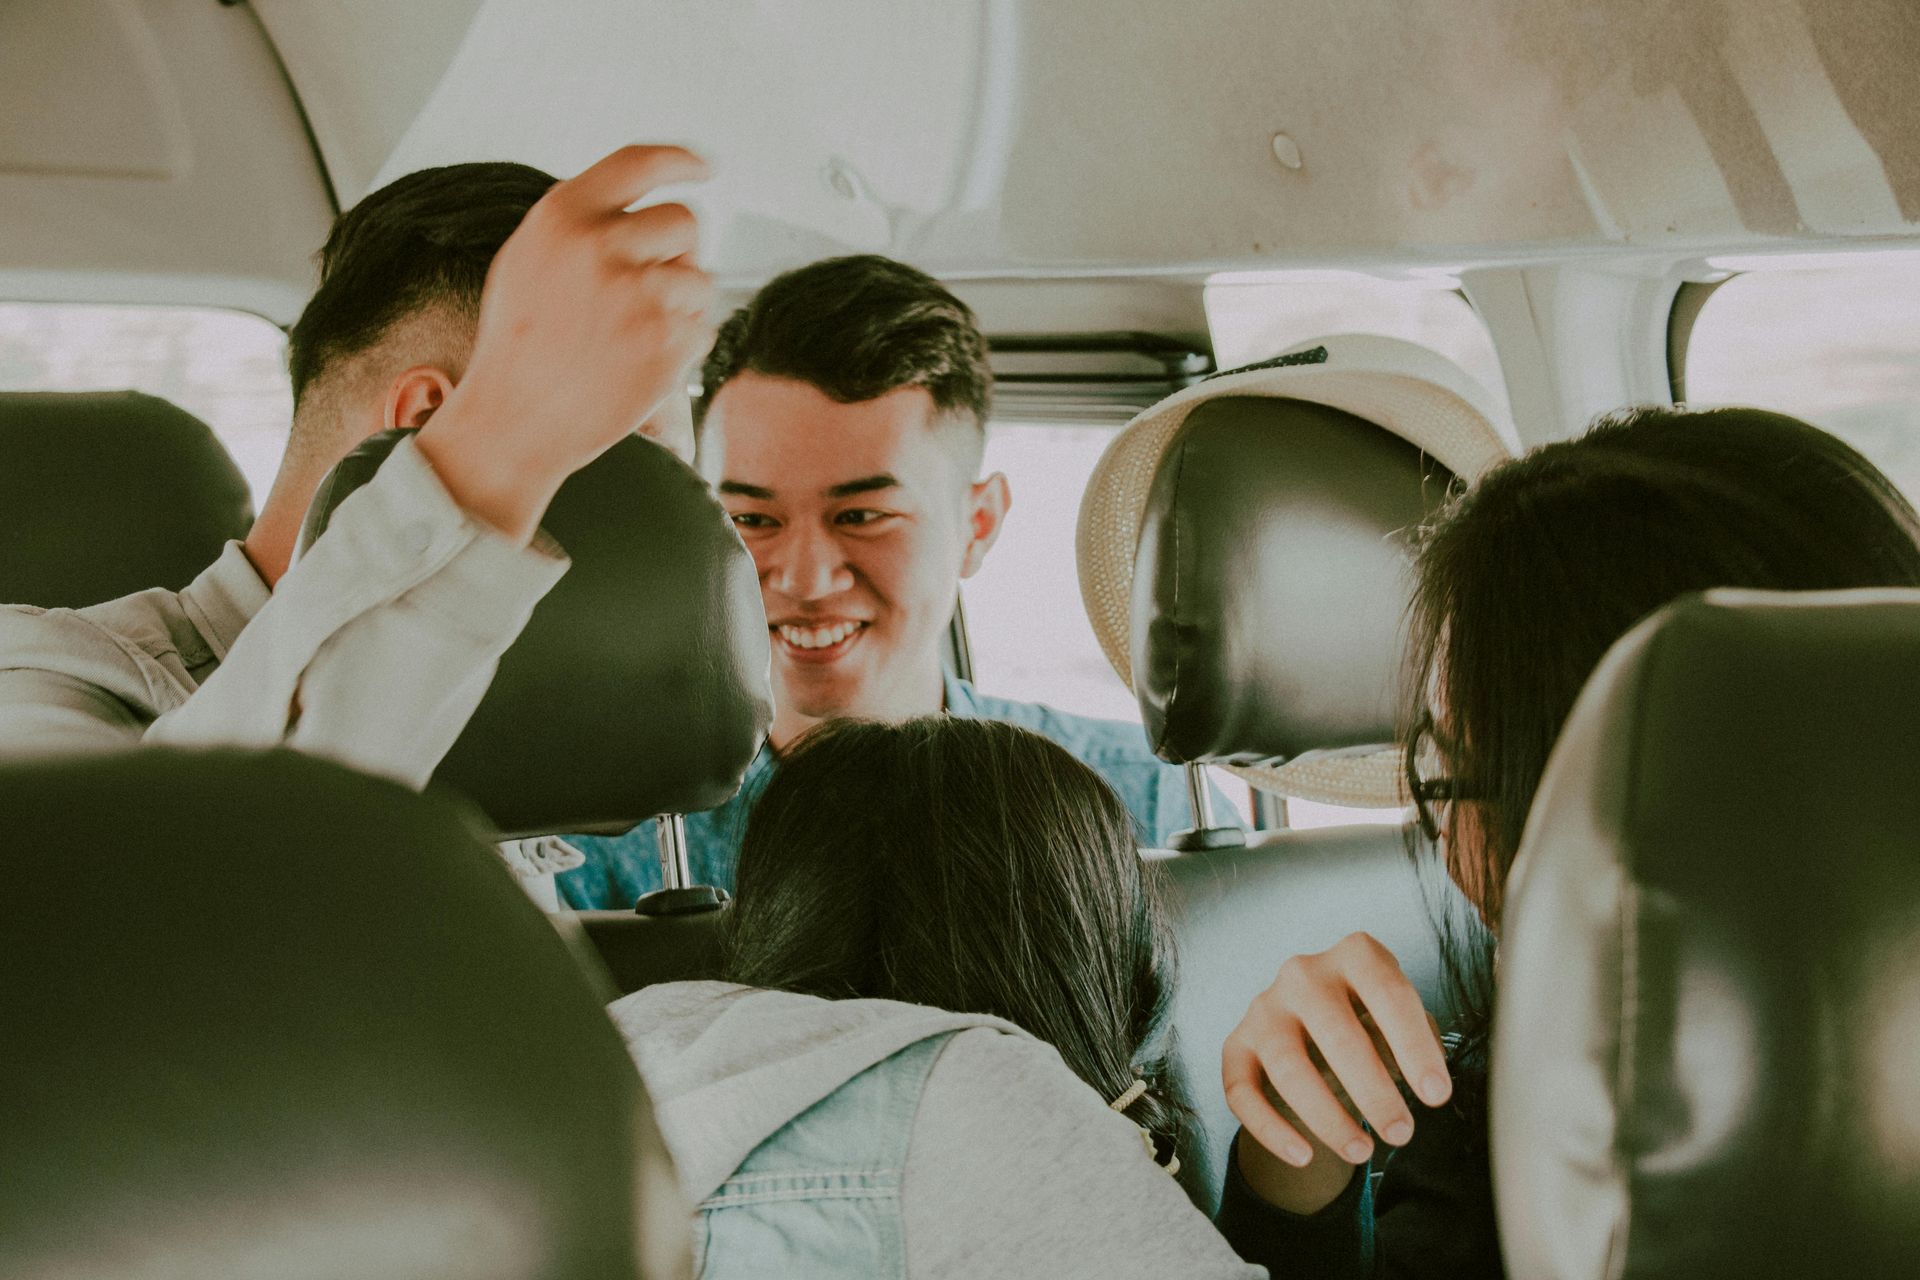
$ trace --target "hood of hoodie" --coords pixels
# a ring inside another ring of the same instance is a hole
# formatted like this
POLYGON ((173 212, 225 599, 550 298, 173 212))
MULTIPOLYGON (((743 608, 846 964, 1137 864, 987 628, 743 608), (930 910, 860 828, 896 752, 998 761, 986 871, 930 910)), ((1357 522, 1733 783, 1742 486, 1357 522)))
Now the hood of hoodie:
POLYGON ((981 1026, 1024 1037, 1028 1034, 1002 1019, 880 999, 835 1000, 719 982, 679 982, 652 986, 619 999, 608 1007, 646 1081, 661 1131, 674 1157, 685 1192, 695 1205, 709 1197, 762 1142, 861 1072, 923 1039, 981 1026))

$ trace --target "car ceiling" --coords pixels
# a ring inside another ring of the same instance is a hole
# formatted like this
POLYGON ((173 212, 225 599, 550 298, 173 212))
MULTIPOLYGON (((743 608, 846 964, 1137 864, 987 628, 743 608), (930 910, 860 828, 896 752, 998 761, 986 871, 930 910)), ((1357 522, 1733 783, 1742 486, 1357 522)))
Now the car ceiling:
POLYGON ((397 32, 390 5, 255 0, 316 122, 339 115, 352 125, 320 134, 344 195, 422 164, 505 155, 568 173, 625 139, 665 137, 700 145, 721 164, 714 202, 728 222, 715 248, 722 270, 751 276, 823 252, 858 248, 899 253, 952 273, 1254 267, 1293 259, 1457 255, 1491 246, 1584 245, 1900 232, 1920 218, 1920 101, 1908 88, 1920 54, 1920 9, 1908 1, 1684 0, 1211 0, 1177 5, 1089 0, 849 0, 829 6, 733 0, 495 0, 417 7, 397 32), (419 50, 429 77, 469 14, 465 40, 425 100, 394 60, 419 50), (379 109, 356 102, 376 78, 405 87, 379 109), (390 70, 372 70, 372 42, 386 44, 390 70), (1872 137, 1854 122, 1876 108, 1872 137))
MULTIPOLYGON (((289 151, 294 133, 261 65, 283 67, 323 163, 303 184, 259 160, 250 202, 183 199, 150 211, 134 246, 187 276, 227 253, 226 277, 273 276, 286 299, 300 296, 325 217, 389 177, 424 165, 483 158, 519 159, 565 174, 625 140, 685 141, 713 158, 718 176, 703 195, 709 263, 736 288, 829 252, 886 251, 952 277, 1170 276, 1336 264, 1388 271, 1589 255, 1749 251, 1840 239, 1856 244, 1920 237, 1919 7, 1908 0, 1427 0, 847 0, 798 6, 767 0, 253 0, 250 12, 199 0, 63 0, 62 58, 99 67, 71 16, 82 9, 148 68, 156 99, 191 100, 197 81, 224 80, 229 117, 186 114, 175 133, 199 164, 160 163, 175 188, 206 181, 209 158, 238 144, 289 151), (223 38, 190 51, 181 32, 218 27, 223 38), (161 247, 189 231, 205 242, 188 254, 161 247)), ((0 139, 1 286, 43 270, 127 269, 132 251, 75 222, 128 175, 86 183, 17 116, 0 139), (37 235, 38 261, 18 246, 19 223, 37 235)), ((131 197, 118 217, 141 221, 131 197)))

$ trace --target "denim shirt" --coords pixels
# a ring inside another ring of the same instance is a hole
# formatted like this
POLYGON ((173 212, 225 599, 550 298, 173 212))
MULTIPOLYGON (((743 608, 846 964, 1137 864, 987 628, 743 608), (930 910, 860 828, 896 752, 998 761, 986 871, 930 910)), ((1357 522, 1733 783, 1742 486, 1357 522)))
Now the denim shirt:
MULTIPOLYGON (((1139 725, 1074 715, 1039 704, 1019 702, 982 694, 968 682, 949 675, 945 683, 945 708, 948 715, 1005 721, 1043 734, 1101 774, 1131 811, 1143 846, 1163 846, 1170 834, 1193 826, 1183 770, 1155 758, 1139 725)), ((616 837, 570 836, 565 838, 585 855, 585 865, 557 877, 561 903, 575 909, 625 909, 661 884, 654 824, 646 823, 616 837)), ((734 797, 718 808, 686 816, 689 864, 695 882, 733 890, 738 851, 749 812, 771 778, 778 761, 770 748, 763 747, 734 797)), ((1224 814, 1232 811, 1216 793, 1216 809, 1224 814)))
POLYGON ((762 1143, 698 1209, 694 1231, 696 1274, 703 1280, 774 1276, 805 1280, 815 1277, 906 1277, 907 1258, 900 1198, 914 1122, 929 1073, 950 1036, 941 1035, 919 1041, 857 1075, 762 1143))

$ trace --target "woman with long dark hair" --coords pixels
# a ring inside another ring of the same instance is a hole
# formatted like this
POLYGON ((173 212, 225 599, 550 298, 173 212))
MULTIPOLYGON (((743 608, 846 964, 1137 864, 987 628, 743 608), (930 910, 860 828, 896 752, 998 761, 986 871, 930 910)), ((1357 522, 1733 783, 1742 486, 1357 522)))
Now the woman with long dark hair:
POLYGON ((1159 1031, 1170 992, 1168 931, 1126 807, 1095 773, 1043 736, 984 719, 932 718, 891 725, 850 721, 822 726, 789 752, 748 820, 725 942, 729 982, 665 983, 625 997, 612 1008, 646 1077, 685 1189, 700 1208, 695 1241, 705 1277, 846 1275, 1253 1276, 1170 1177, 1181 1110, 1168 1097, 1159 1031))
POLYGON ((1850 447, 1805 422, 1758 409, 1640 409, 1605 418, 1577 440, 1545 446, 1490 473, 1440 517, 1422 541, 1412 615, 1407 718, 1408 774, 1419 822, 1485 928, 1444 938, 1458 1022, 1445 1041, 1391 955, 1370 937, 1355 934, 1327 952, 1290 959, 1229 1039, 1222 1057, 1227 1096, 1242 1123, 1221 1220, 1236 1240, 1264 1240, 1272 1248, 1258 1257, 1279 1271, 1305 1257, 1324 1267, 1330 1239, 1343 1238, 1345 1266, 1320 1274, 1482 1278, 1501 1274, 1489 1181, 1484 1093, 1497 935, 1506 882, 1548 756, 1580 690, 1609 647, 1645 616, 1681 595, 1717 587, 1798 590, 1920 586, 1920 519, 1888 479, 1850 447), (1377 1191, 1361 1170, 1383 1163, 1377 1191), (1421 1103, 1417 1118, 1398 1081, 1421 1103))

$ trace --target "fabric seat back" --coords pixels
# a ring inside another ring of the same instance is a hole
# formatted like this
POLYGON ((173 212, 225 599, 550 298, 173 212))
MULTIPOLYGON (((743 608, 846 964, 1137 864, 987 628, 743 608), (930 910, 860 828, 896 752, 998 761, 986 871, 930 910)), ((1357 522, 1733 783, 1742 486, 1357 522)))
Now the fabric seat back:
POLYGON ((1355 825, 1263 834, 1243 848, 1189 852, 1157 859, 1171 883, 1179 950, 1179 987, 1175 1003, 1176 1068, 1199 1127, 1180 1151, 1190 1192, 1209 1211, 1216 1204, 1231 1140, 1238 1126, 1220 1088, 1219 1053, 1224 1041, 1288 956, 1325 949, 1353 932, 1370 932, 1394 954, 1432 1011, 1444 1017, 1450 1000, 1438 944, 1436 913, 1460 906, 1443 876, 1417 874, 1409 855, 1409 829, 1395 825, 1355 825))

